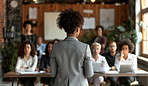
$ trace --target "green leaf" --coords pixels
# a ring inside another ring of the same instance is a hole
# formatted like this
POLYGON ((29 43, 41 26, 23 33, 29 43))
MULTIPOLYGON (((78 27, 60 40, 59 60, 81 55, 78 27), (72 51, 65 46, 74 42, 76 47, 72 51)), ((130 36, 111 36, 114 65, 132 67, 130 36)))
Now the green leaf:
POLYGON ((117 29, 122 32, 126 31, 124 30, 126 29, 122 26, 121 25, 117 26, 117 29))

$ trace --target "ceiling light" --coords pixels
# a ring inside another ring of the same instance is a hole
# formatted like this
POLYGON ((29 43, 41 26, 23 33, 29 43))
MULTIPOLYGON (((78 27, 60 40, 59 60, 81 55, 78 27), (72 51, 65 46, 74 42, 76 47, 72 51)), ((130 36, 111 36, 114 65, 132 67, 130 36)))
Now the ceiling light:
POLYGON ((91 0, 92 4, 93 3, 97 0, 91 0))
POLYGON ((33 0, 35 2, 38 0, 33 0))

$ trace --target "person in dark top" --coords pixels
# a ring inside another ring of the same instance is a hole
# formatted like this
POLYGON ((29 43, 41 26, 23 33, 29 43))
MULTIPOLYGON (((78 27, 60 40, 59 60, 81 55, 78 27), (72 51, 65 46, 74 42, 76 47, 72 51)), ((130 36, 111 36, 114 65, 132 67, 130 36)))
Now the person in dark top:
MULTIPOLYGON (((46 55, 42 55, 39 69, 43 71, 50 72, 50 57, 49 56, 51 52, 53 44, 54 43, 50 42, 46 45, 45 54, 46 55)), ((53 84, 54 78, 50 78, 42 77, 41 80, 41 82, 48 84, 50 86, 54 85, 53 84)))
MULTIPOLYGON (((108 48, 109 46, 109 51, 108 52, 103 54, 103 57, 104 55, 106 59, 109 66, 110 68, 111 66, 111 70, 115 70, 114 64, 115 62, 115 56, 119 53, 115 50, 117 50, 117 47, 116 42, 112 41, 110 41, 109 44, 108 48)), ((117 81, 117 77, 108 77, 106 78, 110 81, 111 85, 112 86, 118 86, 117 81)))
POLYGON ((24 34, 21 34, 21 43, 22 43, 27 40, 28 41, 32 42, 36 48, 36 34, 34 34, 32 28, 33 30, 33 24, 29 21, 25 21, 23 25, 24 29, 24 34))
POLYGON ((100 53, 101 55, 106 52, 103 50, 105 49, 107 40, 105 36, 103 36, 104 27, 99 25, 98 26, 97 25, 95 29, 97 33, 97 37, 94 38, 93 42, 97 42, 101 44, 101 51, 100 53))

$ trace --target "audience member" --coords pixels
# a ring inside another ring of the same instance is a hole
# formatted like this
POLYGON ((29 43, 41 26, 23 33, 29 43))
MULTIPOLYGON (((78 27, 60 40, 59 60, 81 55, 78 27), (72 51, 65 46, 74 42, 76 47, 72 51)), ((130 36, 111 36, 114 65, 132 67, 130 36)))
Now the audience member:
POLYGON ((84 21, 83 18, 79 12, 73 11, 71 8, 70 10, 66 10, 61 12, 58 17, 57 22, 59 28, 62 29, 67 33, 67 37, 62 41, 54 45, 52 51, 50 55, 51 59, 50 61, 51 71, 51 76, 55 77, 55 81, 53 86, 88 86, 88 82, 87 80, 88 76, 89 78, 93 76, 93 70, 91 58, 91 54, 90 50, 89 45, 86 44, 79 41, 78 42, 77 36, 78 38, 81 29, 80 28, 83 24, 84 21))
MULTIPOLYGON (((50 57, 49 56, 51 52, 53 44, 52 42, 49 42, 46 47, 45 54, 46 55, 42 55, 41 59, 40 68, 38 69, 48 72, 50 72, 50 57)), ((41 81, 42 82, 48 84, 49 86, 53 86, 54 79, 52 78, 48 78, 44 77, 44 79, 42 76, 41 81)))
MULTIPOLYGON (((115 66, 118 71, 120 67, 120 64, 130 64, 134 65, 134 68, 136 71, 137 67, 137 59, 136 55, 130 53, 133 52, 134 48, 134 44, 128 39, 123 39, 125 40, 120 41, 118 45, 118 46, 120 53, 121 54, 116 55, 115 60, 115 66)), ((119 80, 120 84, 124 84, 126 86, 130 86, 130 84, 133 80, 134 82, 134 77, 132 76, 128 77, 119 77, 119 80)))
POLYGON ((42 37, 40 35, 37 39, 37 49, 39 58, 43 53, 45 53, 46 44, 42 43, 42 37))
MULTIPOLYGON (((103 57, 104 55, 106 59, 108 64, 111 69, 111 70, 115 70, 114 63, 115 65, 115 56, 119 53, 115 50, 117 50, 117 47, 116 42, 112 41, 110 41, 109 44, 108 49, 109 47, 109 51, 108 52, 103 54, 103 57)), ((117 81, 117 77, 108 77, 106 78, 110 81, 111 85, 112 86, 118 86, 117 81)))
POLYGON ((22 43, 27 40, 27 41, 31 41, 34 45, 36 48, 36 36, 33 32, 33 24, 29 21, 25 21, 23 25, 24 29, 24 34, 21 34, 21 43, 22 43))
MULTIPOLYGON (((95 62, 98 63, 104 63, 104 64, 100 66, 104 66, 104 69, 109 70, 109 67, 105 58, 106 57, 104 57, 99 54, 101 50, 101 45, 99 43, 95 42, 94 43, 93 42, 91 46, 92 54, 92 58, 93 56, 92 61, 94 64, 95 62)), ((93 76, 93 77, 88 79, 90 83, 91 81, 93 84, 93 86, 100 86, 100 82, 102 84, 106 84, 104 81, 104 80, 103 76, 93 76)))
MULTIPOLYGON (((18 71, 26 72, 31 71, 35 71, 35 70, 37 66, 37 56, 35 54, 35 48, 33 44, 29 41, 24 41, 20 47, 18 54, 18 58, 15 70, 18 71)), ((22 86, 34 86, 34 81, 35 83, 36 78, 27 77, 23 78, 25 77, 21 78, 19 78, 20 82, 24 85, 22 86)))
POLYGON ((54 44, 59 42, 61 40, 55 39, 53 41, 54 44))
POLYGON ((95 29, 97 33, 97 37, 95 37, 94 42, 97 42, 101 44, 101 50, 100 54, 101 54, 105 53, 104 48, 105 50, 107 40, 105 36, 103 36, 104 27, 99 25, 98 27, 97 25, 95 29))

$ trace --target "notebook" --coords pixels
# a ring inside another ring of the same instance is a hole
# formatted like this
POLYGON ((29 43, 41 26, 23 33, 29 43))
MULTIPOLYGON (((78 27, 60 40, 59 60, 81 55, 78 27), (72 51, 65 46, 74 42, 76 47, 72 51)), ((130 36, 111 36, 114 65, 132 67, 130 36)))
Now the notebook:
POLYGON ((134 65, 130 64, 120 64, 120 68, 119 72, 123 72, 122 73, 126 72, 130 72, 134 71, 134 65))

